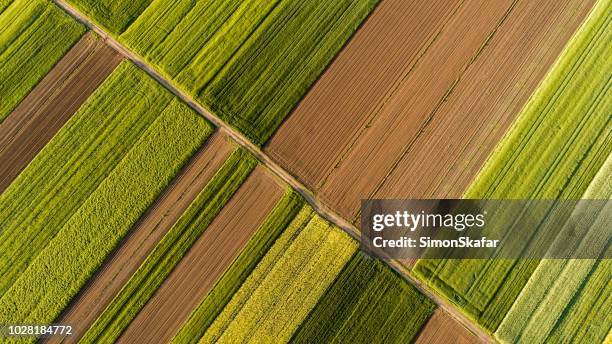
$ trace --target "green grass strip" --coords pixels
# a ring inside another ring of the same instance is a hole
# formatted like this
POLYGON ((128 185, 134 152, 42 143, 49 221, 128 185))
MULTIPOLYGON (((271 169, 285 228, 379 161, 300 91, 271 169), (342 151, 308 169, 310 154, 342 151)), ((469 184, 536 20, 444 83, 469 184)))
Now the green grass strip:
MULTIPOLYGON (((612 47, 609 43, 612 39, 610 1, 602 0, 597 3, 584 23, 574 36, 524 108, 516 121, 467 192, 465 198, 488 199, 579 199, 583 194, 612 151, 612 117, 612 99, 608 96, 611 84, 610 78, 612 47)), ((486 260, 419 260, 413 271, 441 293, 445 295, 489 331, 494 332, 539 264, 538 260, 511 260, 490 259, 486 260)))
POLYGON ((82 205, 121 162, 136 143, 169 103, 173 96, 155 81, 129 62, 123 62, 90 97, 5 191, 0 196, 0 293, 0 297, 11 286, 39 252, 45 248, 50 241, 82 205))
POLYGON ((82 338, 81 343, 113 342, 117 339, 167 277, 228 201, 255 167, 257 163, 256 159, 243 149, 238 147, 230 156, 171 229, 158 244, 130 279, 82 338))
POLYGON ((0 121, 1 123, 21 101, 77 41, 86 31, 85 27, 79 23, 49 1, 41 0, 16 0, 12 2, 0 2, 0 94, 3 98, 0 102, 0 121))
POLYGON ((292 338, 291 343, 312 343, 316 342, 329 343, 410 343, 435 309, 435 304, 399 276, 380 260, 371 258, 360 252, 352 259, 299 328, 292 338))
MULTIPOLYGON (((607 312, 594 309, 598 299, 602 293, 601 289, 583 290, 583 286, 600 283, 589 281, 603 275, 597 272, 600 262, 594 259, 562 259, 554 260, 546 259, 540 263, 516 301, 495 333, 496 338, 503 343, 517 343, 521 342, 542 343, 549 341, 602 343, 612 325, 612 317, 607 312), (588 321, 581 319, 580 312, 571 310, 575 303, 588 309, 589 317, 588 321), (590 304, 593 308, 587 308, 590 304)), ((612 222, 612 205, 609 201, 601 210, 596 218, 586 217, 577 210, 576 221, 592 223, 589 232, 585 234, 576 251, 588 251, 599 254, 610 249, 610 238, 609 229, 612 222)), ((584 194, 583 199, 612 199, 612 154, 584 194)), ((609 310, 612 306, 612 299, 603 302, 609 310)), ((562 228, 561 233, 572 228, 562 228)), ((609 295, 609 290, 602 295, 609 295)), ((608 277, 611 270, 608 266, 608 277)), ((566 236, 560 236, 561 241, 566 236)))
POLYGON ((289 226, 303 207, 304 201, 302 197, 290 188, 260 226, 255 234, 214 287, 193 312, 172 340, 173 343, 197 343, 207 329, 247 278, 283 231, 289 226))
POLYGON ((103 28, 113 35, 117 35, 123 32, 130 24, 136 20, 153 0, 106 0, 102 1, 96 0, 67 0, 67 2, 91 19, 95 23, 103 28))
POLYGON ((160 194, 192 155, 212 132, 212 126, 183 103, 175 99, 154 122, 113 171, 70 218, 56 236, 28 267, 0 300, 0 323, 52 323, 68 305, 71 300, 103 263, 108 256, 160 194))
POLYGON ((258 343, 287 342, 321 297, 356 251, 359 245, 346 234, 315 215, 302 230, 290 227, 281 236, 209 328, 201 339, 202 343, 223 343, 254 342, 258 343))

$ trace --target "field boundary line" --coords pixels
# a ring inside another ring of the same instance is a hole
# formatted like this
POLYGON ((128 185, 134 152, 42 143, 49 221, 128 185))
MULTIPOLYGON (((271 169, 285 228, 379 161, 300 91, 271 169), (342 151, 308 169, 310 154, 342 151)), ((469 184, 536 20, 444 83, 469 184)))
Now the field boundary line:
MULTIPOLYGON (((63 0, 53 0, 54 3, 88 28, 97 33, 106 43, 132 62, 160 83, 174 95, 187 104, 198 113, 215 125, 217 129, 226 134, 238 144, 246 149, 258 159, 266 168, 270 170, 286 184, 290 186, 303 196, 304 198, 317 213, 327 220, 340 228, 360 243, 360 231, 352 224, 340 216, 327 206, 318 200, 309 189, 290 173, 285 170, 273 160, 257 146, 248 140, 245 136, 200 105, 189 95, 181 90, 165 78, 141 58, 135 54, 72 6, 63 0)), ((435 303, 438 307, 443 309, 462 325, 474 334, 485 343, 496 343, 492 336, 487 333, 442 297, 434 292, 422 282, 411 275, 409 269, 398 261, 379 255, 377 256, 383 260, 394 270, 435 303)))

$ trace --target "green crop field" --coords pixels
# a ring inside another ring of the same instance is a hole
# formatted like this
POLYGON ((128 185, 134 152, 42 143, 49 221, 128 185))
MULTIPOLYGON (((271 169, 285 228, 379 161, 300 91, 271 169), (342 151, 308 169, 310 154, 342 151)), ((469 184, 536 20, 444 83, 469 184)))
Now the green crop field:
POLYGON ((283 233, 277 240, 205 333, 201 339, 203 343, 222 342, 234 343, 243 341, 247 336, 258 342, 285 342, 289 340, 302 321, 314 307, 327 288, 332 284, 335 278, 356 251, 358 244, 348 236, 318 216, 302 212, 283 233))
MULTIPOLYGON (((48 238, 44 246, 38 248, 36 256, 28 249, 16 252, 8 258, 23 262, 21 274, 17 275, 15 268, 9 270, 17 277, 0 298, 0 320, 4 323, 49 323, 53 321, 104 261, 107 256, 154 201, 188 159, 203 143, 212 130, 211 125, 184 104, 175 99, 160 108, 144 107, 143 112, 133 111, 145 118, 145 113, 152 112, 153 119, 123 156, 117 158, 118 163, 87 197, 54 234, 44 232, 52 227, 44 226, 38 229, 39 235, 48 238), (22 255, 27 257, 29 262, 22 259, 22 255)), ((115 99, 114 94, 129 98, 130 88, 137 79, 145 84, 154 82, 129 64, 124 64, 91 100, 88 105, 98 104, 98 100, 115 99)), ((100 125, 100 120, 113 120, 122 113, 114 113, 112 108, 85 106, 56 138, 60 140, 70 133, 83 132, 89 124, 100 125)), ((49 145, 36 159, 61 156, 77 163, 81 160, 88 160, 89 156, 78 154, 80 146, 78 140, 74 150, 67 146, 49 145)), ((44 171, 38 171, 37 176, 51 180, 53 176, 44 171)), ((10 191, 26 191, 20 188, 25 184, 17 183, 10 191)), ((14 241, 22 247, 29 247, 30 242, 14 241)), ((54 202, 64 202, 65 198, 55 198, 54 202)), ((112 130, 112 127, 101 127, 100 130, 112 130)), ((34 236, 31 241, 37 244, 38 237, 34 236)), ((7 202, 12 194, 8 192, 7 202)))
POLYGON ((85 27, 69 16, 50 2, 45 0, 16 0, 14 1, 0 1, 0 94, 2 98, 0 102, 0 122, 2 122, 19 103, 85 32, 85 27))
MULTIPOLYGON (((609 72, 612 68, 612 61, 608 57, 612 55, 610 22, 612 14, 609 10, 609 1, 600 1, 567 46, 557 61, 524 108, 518 119, 466 193, 464 198, 547 199, 579 199, 612 152, 611 124, 612 100, 609 95, 611 85, 609 72)), ((456 304, 489 331, 495 331, 538 265, 539 260, 420 260, 414 268, 415 273, 456 304)))
POLYGON ((231 155, 176 223, 158 244, 139 268, 87 332, 81 340, 82 343, 114 342, 121 334, 167 277, 175 266, 179 262, 216 216, 248 176, 258 162, 244 150, 239 148, 231 155))
POLYGON ((242 0, 151 0, 98 2, 91 0, 68 0, 77 8, 154 66, 165 76, 228 123, 240 130, 256 144, 263 145, 310 87, 379 0, 335 1, 313 0, 242 0))
POLYGON ((379 260, 371 258, 359 252, 344 269, 332 286, 320 300, 317 305, 292 338, 291 343, 312 343, 316 342, 335 343, 410 343, 434 311, 436 305, 410 285, 379 260))
MULTIPOLYGON (((115 170, 171 101, 172 95, 134 66, 126 62, 120 65, 9 187, 0 196, 0 273, 3 277, 0 281, 0 296, 5 292, 32 260, 49 242, 84 203, 115 170)), ((203 133, 208 133, 210 128, 206 127, 203 133)))
MULTIPOLYGON (((540 262, 527 284, 495 333, 496 338, 503 343, 511 343, 528 342, 532 343, 551 342, 577 342, 602 343, 612 325, 612 315, 604 310, 612 308, 612 299, 600 296, 612 294, 612 286, 609 282, 612 266, 609 261, 601 261, 593 259, 567 259, 551 260, 547 259, 540 262)), ((592 222, 589 232, 585 234, 576 251, 589 251, 601 254, 604 250, 609 250, 609 227, 612 222, 612 210, 609 202, 603 204, 596 218, 586 218, 577 213, 578 220, 592 222)), ((610 156, 585 193, 582 199, 612 199, 612 156, 610 156)), ((572 231, 571 225, 561 230, 572 231)))
POLYGON ((304 206, 304 202, 301 196, 292 190, 288 190, 250 240, 240 254, 196 309, 192 313, 172 340, 173 343, 197 343, 207 329, 247 278, 258 263, 274 243, 280 234, 293 222, 301 227, 306 218, 311 218, 312 212, 304 206))

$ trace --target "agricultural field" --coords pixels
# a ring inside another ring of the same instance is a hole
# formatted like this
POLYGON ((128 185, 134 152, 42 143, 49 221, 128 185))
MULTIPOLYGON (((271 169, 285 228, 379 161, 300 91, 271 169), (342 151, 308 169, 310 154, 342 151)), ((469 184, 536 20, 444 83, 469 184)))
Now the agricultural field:
POLYGON ((130 63, 121 64, 68 122, 0 197, 2 260, 2 277, 0 304, 0 318, 2 322, 49 323, 55 319, 157 197, 187 160, 212 132, 211 125, 170 94, 157 83, 130 63), (148 91, 146 97, 139 93, 144 90, 148 91))
POLYGON ((415 342, 417 344, 445 344, 450 342, 460 344, 468 344, 478 342, 478 339, 470 332, 456 321, 447 313, 439 309, 438 309, 422 329, 421 333, 415 342))
POLYGON ((264 144, 314 82, 376 4, 378 0, 336 1, 310 0, 306 1, 290 0, 261 1, 257 0, 200 0, 196 1, 170 0, 140 0, 136 1, 116 0, 106 3, 90 0, 67 0, 71 4, 152 65, 168 79, 219 117, 240 131, 257 145, 264 144))
POLYGON ((74 45, 23 100, 0 124, 0 193, 6 188, 44 146, 57 132, 80 106, 113 70, 120 61, 121 57, 94 34, 87 33, 74 45))
POLYGON ((361 198, 460 198, 576 29, 587 15, 594 1, 483 1, 479 0, 426 2, 391 0, 382 2, 373 14, 265 147, 266 152, 318 194, 321 200, 349 221, 357 222, 361 198))
MULTIPOLYGON (((465 198, 554 199, 571 199, 590 198, 593 193, 607 199, 611 194, 592 188, 606 188, 598 174, 609 176, 610 163, 605 163, 612 153, 612 123, 609 115, 612 108, 612 101, 609 96, 611 61, 605 57, 610 55, 610 14, 608 1, 601 1, 595 7, 531 98, 508 133, 466 193, 465 198)), ((516 321, 529 313, 537 317, 537 342, 543 341, 549 336, 552 341, 573 338, 580 341, 603 341, 611 325, 608 312, 600 311, 609 298, 596 296, 608 293, 610 268, 606 260, 588 261, 551 262, 535 260, 420 260, 413 271, 438 291, 446 296, 490 332, 501 331, 496 335, 504 341, 513 342, 522 335, 530 339, 529 317, 516 321), (549 272, 559 283, 548 289, 539 289, 551 282, 549 272), (542 299, 541 293, 545 290, 551 298, 542 299), (521 296, 526 294, 533 297, 529 303, 521 296), (593 328, 583 323, 597 324, 593 328), (532 283, 541 283, 536 289, 532 283)))
POLYGON ((0 23, 3 23, 0 33, 0 93, 2 97, 0 104, 0 124, 28 93, 79 39, 85 33, 85 27, 62 11, 50 2, 45 0, 15 0, 0 2, 0 23))
POLYGON ((201 190, 206 186, 230 155, 235 147, 225 135, 216 132, 207 141, 204 147, 197 152, 180 173, 128 235, 122 244, 103 265, 90 280, 86 288, 82 289, 57 321, 59 323, 67 323, 72 324, 75 337, 80 338, 117 294, 159 242, 193 201, 201 190))

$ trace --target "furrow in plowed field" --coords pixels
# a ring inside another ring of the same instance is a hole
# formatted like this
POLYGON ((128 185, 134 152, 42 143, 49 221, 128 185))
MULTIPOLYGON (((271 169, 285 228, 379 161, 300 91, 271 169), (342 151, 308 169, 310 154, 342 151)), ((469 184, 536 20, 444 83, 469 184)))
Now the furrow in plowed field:
MULTIPOLYGON (((101 268, 73 302, 69 308, 56 322, 73 325, 74 336, 66 337, 65 342, 76 342, 104 309, 121 288, 137 269, 154 247, 187 208, 229 155, 232 149, 232 145, 224 134, 217 131, 200 151, 194 155, 190 161, 172 183, 135 227, 118 249, 101 268)), ((54 339, 51 343, 60 341, 60 339, 54 339)))
POLYGON ((444 344, 448 343, 463 344, 470 344, 482 342, 478 338, 464 327, 447 313, 441 309, 438 309, 422 329, 415 343, 416 344, 444 344))
POLYGON ((3 191, 66 122, 89 96, 113 70, 121 60, 121 56, 92 33, 87 33, 80 40, 37 85, 8 116, 4 121, 0 122, 0 193, 3 191))
POLYGON ((435 28, 432 40, 415 41, 423 55, 413 61, 412 54, 405 54, 410 62, 399 84, 391 86, 396 80, 379 79, 380 71, 397 68, 396 64, 404 61, 384 54, 397 51, 393 44, 405 45, 403 40, 387 40, 398 27, 414 25, 412 21, 397 22, 389 19, 389 26, 374 27, 376 15, 383 12, 384 6, 392 6, 392 1, 383 2, 323 77, 272 139, 266 150, 285 167, 317 192, 326 204, 353 222, 358 214, 360 199, 372 197, 387 198, 460 197, 568 40, 591 8, 594 1, 543 1, 539 2, 466 0, 435 28), (354 50, 369 52, 371 47, 360 47, 355 44, 369 45, 373 41, 385 41, 379 52, 381 59, 353 59, 348 53, 354 50), (358 104, 364 99, 377 103, 376 107, 362 106, 354 108, 343 104, 358 104), (389 91, 374 97, 371 90, 383 87, 389 91), (368 39, 360 43, 359 34, 373 30, 368 39), (355 73, 369 76, 361 80, 353 77, 355 73), (325 132, 319 138, 317 131, 325 132))
POLYGON ((214 285, 251 237, 282 195, 284 189, 261 166, 256 168, 199 239, 194 244, 185 256, 131 323, 119 339, 119 342, 132 343, 138 342, 157 343, 165 343, 169 341, 199 302, 214 285))

